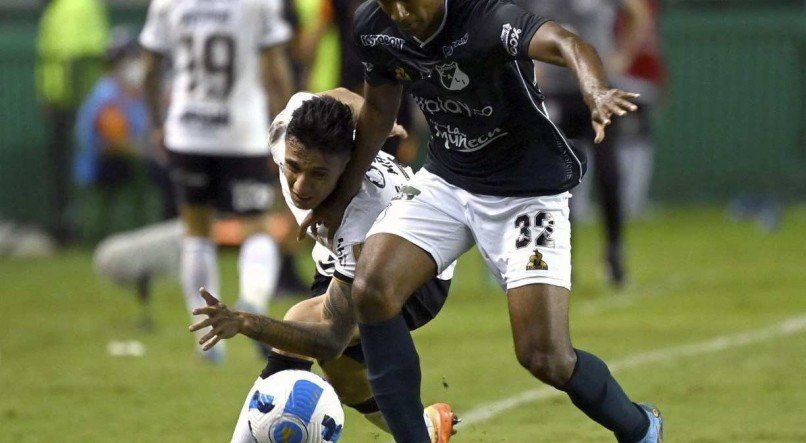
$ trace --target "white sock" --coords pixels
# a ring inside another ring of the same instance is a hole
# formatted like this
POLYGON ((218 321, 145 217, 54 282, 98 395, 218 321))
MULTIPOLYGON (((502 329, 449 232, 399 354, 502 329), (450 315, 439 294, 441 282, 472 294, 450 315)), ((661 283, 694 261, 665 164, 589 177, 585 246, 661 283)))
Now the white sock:
MULTIPOLYGON (((182 242, 182 247, 180 265, 180 275, 186 304, 188 312, 206 305, 199 293, 199 288, 204 287, 215 296, 221 298, 220 290, 217 257, 217 248, 211 239, 204 237, 185 237, 182 242)), ((197 341, 211 329, 207 327, 195 333, 197 341)), ((191 314, 193 324, 207 318, 203 315, 195 316, 191 314)), ((219 352, 224 352, 224 342, 219 342, 213 349, 219 348, 219 352)))
POLYGON ((272 238, 268 234, 260 233, 252 235, 245 239, 240 249, 238 266, 239 270, 240 295, 238 303, 242 309, 259 314, 266 314, 269 302, 275 291, 279 275, 280 259, 279 248, 272 238))

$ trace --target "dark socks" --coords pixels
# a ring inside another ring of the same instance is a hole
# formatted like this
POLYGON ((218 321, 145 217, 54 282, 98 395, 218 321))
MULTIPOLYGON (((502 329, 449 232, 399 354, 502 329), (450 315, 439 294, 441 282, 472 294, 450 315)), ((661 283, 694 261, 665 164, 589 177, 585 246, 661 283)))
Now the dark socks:
POLYGON ((264 379, 278 372, 285 370, 301 370, 310 371, 313 364, 313 361, 280 354, 275 351, 271 351, 267 358, 267 364, 260 376, 260 377, 264 379))
POLYGON ((563 389, 570 397, 574 405, 595 421, 616 434, 617 439, 621 442, 634 442, 639 440, 646 434, 649 424, 648 418, 638 406, 631 402, 611 374, 604 362, 592 354, 576 349, 577 362, 571 377, 563 389))
POLYGON ((418 356, 408 328, 402 316, 398 315, 392 319, 376 324, 359 324, 362 345, 368 370, 368 377, 376 401, 397 443, 430 443, 430 438, 423 420, 423 406, 420 399, 420 389, 421 375, 418 356))

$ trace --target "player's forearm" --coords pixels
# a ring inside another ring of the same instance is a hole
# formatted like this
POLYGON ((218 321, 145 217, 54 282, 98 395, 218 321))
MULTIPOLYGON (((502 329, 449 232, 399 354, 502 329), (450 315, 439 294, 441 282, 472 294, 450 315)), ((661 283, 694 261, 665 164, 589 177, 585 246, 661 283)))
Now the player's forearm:
POLYGON ((583 97, 587 103, 594 94, 598 92, 609 88, 604 66, 595 48, 578 37, 574 36, 569 38, 561 44, 560 51, 567 67, 575 74, 583 97))
POLYGON ((321 95, 326 95, 334 98, 346 104, 350 107, 354 117, 357 121, 364 103, 364 98, 361 96, 343 87, 338 87, 336 88, 322 92, 321 95))
POLYGON ((603 64, 594 47, 587 43, 578 36, 553 22, 548 22, 539 28, 533 37, 529 47, 530 57, 536 60, 569 68, 577 78, 583 96, 588 103, 593 95, 600 91, 608 89, 608 84, 603 64))
POLYGON ((283 110, 291 96, 293 91, 293 77, 285 46, 276 46, 267 49, 262 59, 262 75, 265 89, 269 98, 269 110, 272 116, 276 116, 283 110))
POLYGON ((260 315, 235 311, 241 322, 239 329, 240 333, 253 339, 284 351, 307 356, 323 361, 332 359, 341 354, 347 343, 334 336, 328 324, 324 323, 299 322, 285 320, 281 321, 260 315))
POLYGON ((161 81, 162 73, 158 66, 159 62, 151 57, 147 57, 148 63, 144 84, 145 94, 145 101, 150 113, 152 123, 154 127, 162 127, 164 119, 162 114, 161 97, 161 81))
POLYGON ((354 151, 350 161, 340 179, 339 188, 343 192, 342 196, 348 201, 359 191, 365 173, 380 150, 393 127, 400 101, 400 91, 395 95, 385 95, 381 100, 368 98, 361 108, 356 125, 356 137, 354 151))

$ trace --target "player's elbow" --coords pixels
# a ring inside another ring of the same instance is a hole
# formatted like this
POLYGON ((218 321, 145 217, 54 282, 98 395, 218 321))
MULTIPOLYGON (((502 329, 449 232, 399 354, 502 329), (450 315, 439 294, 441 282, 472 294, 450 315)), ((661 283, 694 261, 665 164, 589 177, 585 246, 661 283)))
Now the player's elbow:
POLYGON ((315 355, 310 356, 320 361, 329 361, 338 358, 343 352, 347 345, 335 337, 323 337, 319 341, 314 352, 315 355))

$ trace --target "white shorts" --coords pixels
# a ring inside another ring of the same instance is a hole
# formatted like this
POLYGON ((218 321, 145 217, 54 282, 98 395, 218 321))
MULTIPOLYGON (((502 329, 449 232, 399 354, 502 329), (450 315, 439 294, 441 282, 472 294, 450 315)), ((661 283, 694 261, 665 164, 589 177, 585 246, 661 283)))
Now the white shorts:
POLYGON ((475 243, 488 267, 503 288, 507 290, 531 284, 548 284, 571 289, 571 256, 569 210, 570 193, 566 192, 556 195, 532 197, 504 197, 472 194, 450 183, 422 168, 402 189, 389 206, 380 215, 367 235, 386 233, 400 236, 428 252, 441 272, 475 243))

